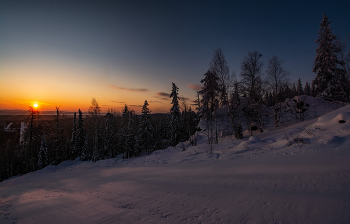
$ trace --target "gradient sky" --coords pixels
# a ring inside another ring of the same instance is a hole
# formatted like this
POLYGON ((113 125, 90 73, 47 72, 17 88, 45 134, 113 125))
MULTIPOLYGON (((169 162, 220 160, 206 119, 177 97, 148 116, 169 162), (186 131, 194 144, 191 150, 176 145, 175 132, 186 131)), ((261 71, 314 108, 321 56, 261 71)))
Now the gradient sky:
POLYGON ((257 51, 263 55, 262 59, 266 65, 268 59, 275 55, 284 60, 284 68, 291 72, 290 81, 295 81, 300 77, 303 84, 316 76, 312 71, 319 29, 323 13, 327 13, 334 33, 350 44, 350 1, 287 1, 262 0, 252 1, 92 1, 60 1, 0 0, 0 109, 26 109, 35 102, 39 103, 41 110, 54 110, 56 105, 65 111, 87 110, 92 98, 95 97, 105 112, 109 108, 120 110, 125 103, 139 113, 144 100, 148 100, 152 112, 168 112, 171 106, 168 94, 171 90, 171 83, 175 82, 179 88, 179 95, 188 99, 188 104, 195 99, 195 91, 208 68, 215 49, 221 48, 230 67, 230 72, 235 71, 239 80, 241 62, 248 52, 257 51))

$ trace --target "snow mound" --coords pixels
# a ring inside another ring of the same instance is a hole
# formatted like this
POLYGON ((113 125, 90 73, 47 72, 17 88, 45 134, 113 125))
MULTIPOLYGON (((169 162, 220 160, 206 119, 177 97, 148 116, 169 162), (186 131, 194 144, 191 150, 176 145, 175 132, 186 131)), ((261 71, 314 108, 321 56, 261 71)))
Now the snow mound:
POLYGON ((350 112, 344 112, 346 113, 341 113, 336 116, 332 121, 332 123, 340 123, 339 121, 343 120, 343 121, 347 122, 346 121, 350 119, 350 112))
POLYGON ((248 142, 252 144, 257 143, 262 141, 257 137, 255 136, 251 136, 248 141, 248 142))
POLYGON ((348 137, 334 136, 327 136, 329 137, 325 137, 319 140, 319 142, 326 145, 333 144, 342 144, 346 142, 346 141, 350 139, 348 137))
POLYGON ((347 121, 350 119, 350 105, 348 105, 346 106, 341 108, 326 114, 318 118, 318 120, 313 124, 316 126, 318 126, 325 129, 326 128, 330 128, 337 125, 340 125, 348 127, 350 122, 345 122, 344 124, 339 122, 340 120, 347 121))

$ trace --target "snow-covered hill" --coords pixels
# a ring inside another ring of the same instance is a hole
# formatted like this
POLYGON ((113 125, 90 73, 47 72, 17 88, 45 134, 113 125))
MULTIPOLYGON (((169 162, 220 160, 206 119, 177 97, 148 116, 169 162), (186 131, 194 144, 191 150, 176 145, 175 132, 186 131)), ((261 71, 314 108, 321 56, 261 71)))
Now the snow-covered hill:
MULTIPOLYGON (((95 162, 68 161, 55 166, 49 166, 42 170, 0 182, 0 223, 182 223, 350 223, 350 104, 317 118, 310 118, 302 122, 291 121, 276 128, 270 126, 262 133, 255 132, 251 138, 245 133, 243 140, 236 140, 229 136, 219 140, 219 144, 213 144, 213 154, 207 154, 208 146, 205 133, 198 133, 198 146, 190 146, 188 142, 181 143, 175 148, 170 147, 164 150, 157 151, 149 156, 125 160, 118 158, 95 162)), ((319 113, 327 109, 319 104, 319 113)))

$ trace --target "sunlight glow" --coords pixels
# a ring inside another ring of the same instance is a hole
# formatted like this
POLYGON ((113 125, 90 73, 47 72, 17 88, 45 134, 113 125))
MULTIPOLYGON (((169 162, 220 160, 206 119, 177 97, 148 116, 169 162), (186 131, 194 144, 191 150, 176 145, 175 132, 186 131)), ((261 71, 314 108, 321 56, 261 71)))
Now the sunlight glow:
POLYGON ((38 106, 38 104, 36 103, 33 105, 36 109, 38 106))

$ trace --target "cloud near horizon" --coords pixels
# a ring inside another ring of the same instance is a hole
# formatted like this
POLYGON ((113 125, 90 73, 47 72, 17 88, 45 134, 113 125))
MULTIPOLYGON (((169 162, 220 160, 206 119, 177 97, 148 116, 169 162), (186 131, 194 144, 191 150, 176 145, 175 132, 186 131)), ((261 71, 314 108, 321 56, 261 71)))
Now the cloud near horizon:
POLYGON ((114 103, 125 104, 127 102, 121 101, 110 101, 114 103))
POLYGON ((169 93, 161 92, 157 92, 157 95, 163 97, 170 97, 170 94, 169 93))
POLYGON ((170 94, 163 92, 158 92, 157 91, 156 96, 153 97, 163 100, 170 100, 170 94))
POLYGON ((148 89, 144 89, 130 88, 125 88, 112 85, 109 85, 109 87, 120 90, 123 90, 135 92, 146 92, 150 91, 148 89))
POLYGON ((202 85, 194 84, 188 84, 188 87, 193 90, 198 91, 202 89, 202 85))
MULTIPOLYGON (((157 92, 155 97, 162 100, 170 100, 170 94, 163 92, 157 92)), ((184 100, 187 101, 191 99, 184 97, 183 97, 179 97, 180 100, 184 100)))
POLYGON ((179 97, 180 100, 184 100, 187 101, 191 99, 184 97, 183 97, 179 97))
POLYGON ((159 101, 154 100, 156 101, 151 100, 147 100, 148 103, 163 103, 159 101))

